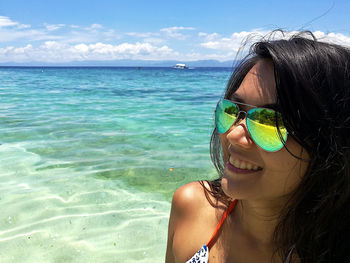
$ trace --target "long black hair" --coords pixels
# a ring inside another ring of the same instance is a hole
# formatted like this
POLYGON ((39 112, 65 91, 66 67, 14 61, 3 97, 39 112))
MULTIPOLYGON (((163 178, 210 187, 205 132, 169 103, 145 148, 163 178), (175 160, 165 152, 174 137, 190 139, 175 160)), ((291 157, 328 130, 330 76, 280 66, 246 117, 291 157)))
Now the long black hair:
MULTIPOLYGON (((311 263, 332 262, 350 262, 350 194, 350 50, 344 46, 317 41, 311 32, 302 32, 287 39, 273 40, 266 39, 252 45, 248 54, 235 69, 228 83, 225 93, 225 98, 230 99, 241 83, 248 71, 261 59, 269 59, 273 62, 277 99, 277 106, 282 115, 284 124, 291 135, 308 153, 310 157, 308 168, 299 186, 292 194, 290 199, 281 212, 280 218, 274 233, 274 239, 276 246, 276 252, 285 260, 293 247, 293 252, 303 262, 311 263)), ((224 169, 222 148, 216 128, 212 134, 210 146, 212 160, 221 177, 224 169)), ((223 200, 227 197, 222 193, 220 179, 209 182, 211 189, 211 194, 223 200)))

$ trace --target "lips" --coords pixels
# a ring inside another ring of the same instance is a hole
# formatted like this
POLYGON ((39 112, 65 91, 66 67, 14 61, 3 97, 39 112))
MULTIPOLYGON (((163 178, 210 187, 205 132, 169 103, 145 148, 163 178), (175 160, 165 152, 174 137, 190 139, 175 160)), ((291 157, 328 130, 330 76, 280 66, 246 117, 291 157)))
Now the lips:
POLYGON ((242 160, 236 159, 232 156, 230 156, 229 161, 229 163, 233 165, 234 167, 245 170, 253 170, 255 171, 259 169, 259 168, 262 169, 262 168, 256 165, 246 161, 242 160))
POLYGON ((230 156, 229 160, 227 163, 227 168, 232 171, 236 173, 253 173, 262 170, 262 167, 256 165, 247 161, 238 159, 232 156, 230 156))

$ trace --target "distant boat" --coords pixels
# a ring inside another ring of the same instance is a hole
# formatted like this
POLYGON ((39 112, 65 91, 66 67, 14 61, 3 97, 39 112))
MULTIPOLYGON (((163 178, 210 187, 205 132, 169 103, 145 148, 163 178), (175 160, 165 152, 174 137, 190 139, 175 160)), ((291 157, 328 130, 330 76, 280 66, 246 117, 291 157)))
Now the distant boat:
POLYGON ((176 64, 176 65, 172 67, 175 69, 188 69, 188 65, 187 67, 186 64, 176 64))

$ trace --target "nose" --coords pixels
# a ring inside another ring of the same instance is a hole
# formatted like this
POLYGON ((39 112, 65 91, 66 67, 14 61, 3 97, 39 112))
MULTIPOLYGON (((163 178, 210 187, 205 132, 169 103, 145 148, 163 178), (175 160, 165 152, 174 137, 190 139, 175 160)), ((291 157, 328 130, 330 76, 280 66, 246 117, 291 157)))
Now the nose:
POLYGON ((244 117, 239 119, 227 132, 226 137, 229 143, 233 146, 240 147, 240 148, 249 149, 254 143, 251 138, 248 129, 247 130, 245 115, 244 117))

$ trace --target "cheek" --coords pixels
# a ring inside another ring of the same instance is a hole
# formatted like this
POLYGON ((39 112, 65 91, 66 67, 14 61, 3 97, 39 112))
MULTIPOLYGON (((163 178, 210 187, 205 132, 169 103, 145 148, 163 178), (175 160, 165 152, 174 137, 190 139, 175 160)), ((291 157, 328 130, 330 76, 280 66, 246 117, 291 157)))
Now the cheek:
POLYGON ((292 138, 288 138, 287 144, 286 145, 287 149, 283 148, 279 151, 275 153, 272 153, 265 155, 265 161, 267 166, 272 167, 277 170, 284 171, 296 171, 294 170, 299 169, 303 176, 308 166, 309 155, 305 149, 301 146, 292 138))
POLYGON ((291 192, 297 188, 306 172, 309 164, 306 160, 310 158, 305 149, 304 149, 294 141, 292 140, 287 142, 287 146, 291 153, 298 157, 304 160, 301 160, 293 156, 285 149, 283 149, 279 152, 266 156, 265 161, 266 166, 265 177, 273 188, 278 189, 283 193, 280 194, 286 194, 291 192))

